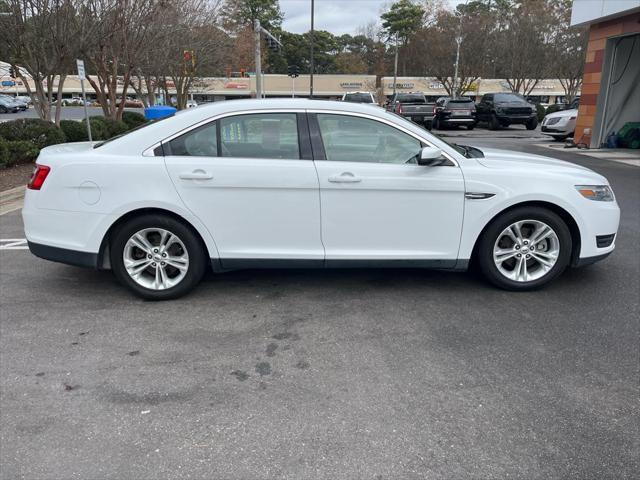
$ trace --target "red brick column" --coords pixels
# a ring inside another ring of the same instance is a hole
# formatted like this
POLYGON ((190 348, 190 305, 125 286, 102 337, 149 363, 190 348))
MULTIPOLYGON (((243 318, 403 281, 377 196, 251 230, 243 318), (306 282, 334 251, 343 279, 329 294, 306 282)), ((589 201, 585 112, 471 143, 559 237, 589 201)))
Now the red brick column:
POLYGON ((580 143, 585 143, 589 145, 592 134, 602 74, 604 56, 607 39, 613 37, 631 33, 640 33, 640 13, 638 13, 596 24, 590 25, 589 38, 586 56, 578 117, 576 121, 576 128, 573 142, 580 143), (591 133, 586 135, 584 129, 590 129, 591 133))

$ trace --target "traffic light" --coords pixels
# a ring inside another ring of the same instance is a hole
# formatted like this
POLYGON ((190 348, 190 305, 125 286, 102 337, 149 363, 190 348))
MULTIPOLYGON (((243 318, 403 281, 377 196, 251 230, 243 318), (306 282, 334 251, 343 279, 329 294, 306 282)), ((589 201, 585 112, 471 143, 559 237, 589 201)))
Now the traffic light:
POLYGON ((13 66, 10 66, 9 69, 9 77, 15 79, 17 77, 16 72, 13 66))
POLYGON ((195 73, 195 54, 193 50, 187 50, 183 50, 183 54, 184 74, 186 75, 195 73))
POLYGON ((288 76, 292 78, 296 78, 299 76, 300 72, 300 68, 296 65, 291 65, 289 66, 288 67, 288 76))

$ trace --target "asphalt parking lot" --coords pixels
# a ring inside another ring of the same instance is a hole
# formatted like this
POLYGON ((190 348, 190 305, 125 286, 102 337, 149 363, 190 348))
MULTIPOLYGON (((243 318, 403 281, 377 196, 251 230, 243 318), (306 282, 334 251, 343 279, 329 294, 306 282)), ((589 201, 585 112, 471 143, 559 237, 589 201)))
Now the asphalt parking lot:
MULTIPOLYGON (((640 249, 640 168, 559 151, 553 155, 585 165, 609 177, 623 211, 616 252, 604 262, 570 271, 545 290, 515 294, 494 289, 472 274, 414 270, 245 271, 207 277, 194 294, 175 302, 151 303, 136 299, 118 285, 112 275, 39 260, 23 249, 0 249, 0 473, 2 478, 55 479, 203 478, 240 479, 404 479, 449 478, 497 479, 636 478, 640 467, 639 387, 640 249)), ((551 151, 534 145, 542 139, 460 132, 472 144, 547 154, 551 151)), ((0 240, 25 237, 18 211, 0 216, 0 240)))

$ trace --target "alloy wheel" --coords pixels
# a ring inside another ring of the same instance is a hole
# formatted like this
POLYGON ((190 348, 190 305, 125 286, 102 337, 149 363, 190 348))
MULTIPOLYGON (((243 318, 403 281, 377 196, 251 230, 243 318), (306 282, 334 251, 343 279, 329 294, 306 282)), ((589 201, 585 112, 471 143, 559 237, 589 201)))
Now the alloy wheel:
POLYGON ((498 271, 505 277, 513 281, 522 283, 534 281, 544 276, 553 268, 557 261, 560 253, 560 242, 557 234, 549 225, 538 220, 521 220, 510 225, 499 234, 493 247, 493 261, 498 271))
POLYGON ((123 260, 125 268, 130 277, 139 285, 152 290, 166 290, 179 284, 185 277, 189 268, 189 256, 183 241, 175 234, 165 229, 159 228, 147 228, 134 233, 126 243, 123 252, 123 260))

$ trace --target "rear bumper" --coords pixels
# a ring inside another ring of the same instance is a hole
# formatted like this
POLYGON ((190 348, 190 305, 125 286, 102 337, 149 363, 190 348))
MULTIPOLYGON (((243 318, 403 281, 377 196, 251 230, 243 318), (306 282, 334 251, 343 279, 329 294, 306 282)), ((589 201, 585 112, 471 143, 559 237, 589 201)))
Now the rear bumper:
POLYGON ((56 262, 83 267, 98 268, 98 254, 96 253, 84 252, 40 244, 27 241, 30 252, 40 258, 56 262))

